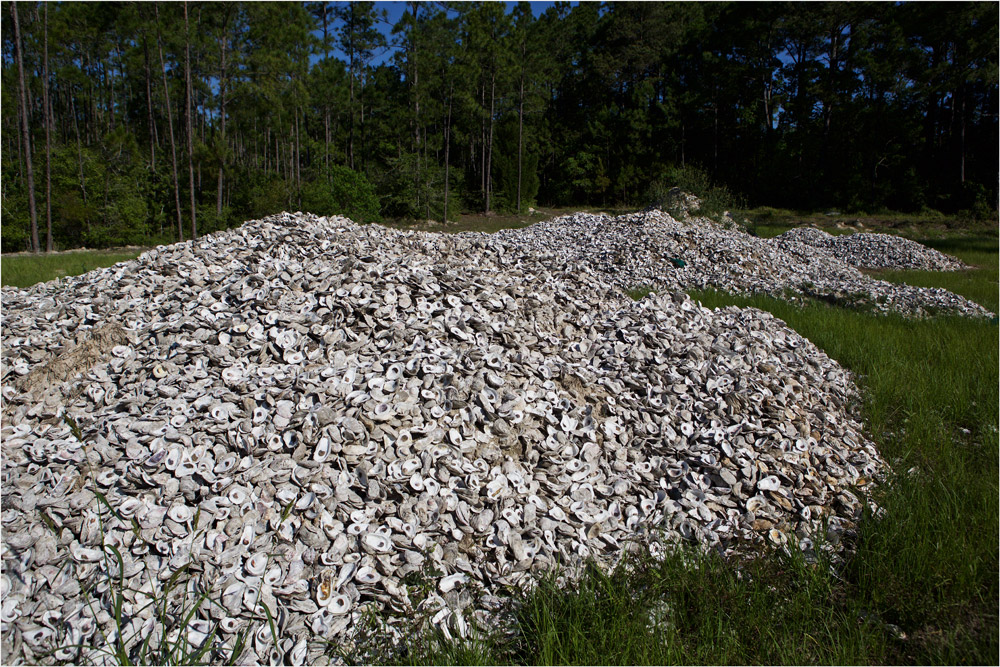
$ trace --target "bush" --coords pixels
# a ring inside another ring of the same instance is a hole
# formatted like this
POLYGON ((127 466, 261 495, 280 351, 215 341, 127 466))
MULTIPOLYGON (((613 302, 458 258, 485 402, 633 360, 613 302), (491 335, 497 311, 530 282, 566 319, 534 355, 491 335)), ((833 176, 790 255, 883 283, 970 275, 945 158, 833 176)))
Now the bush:
POLYGON ((359 223, 381 221, 379 200, 372 185, 364 175, 343 166, 332 166, 321 171, 316 179, 303 185, 302 192, 302 205, 304 209, 320 215, 329 214, 343 215, 359 223))
POLYGON ((671 205, 670 191, 674 188, 678 188, 684 192, 698 197, 701 201, 700 207, 697 211, 700 215, 715 218, 727 210, 732 211, 745 208, 743 199, 729 190, 725 185, 714 183, 705 171, 692 165, 668 168, 662 176, 652 182, 647 192, 647 198, 652 205, 662 207, 671 205))
POLYGON ((959 218, 970 221, 979 222, 997 219, 997 202, 991 200, 986 188, 982 184, 968 181, 963 184, 960 196, 961 208, 957 214, 959 218))

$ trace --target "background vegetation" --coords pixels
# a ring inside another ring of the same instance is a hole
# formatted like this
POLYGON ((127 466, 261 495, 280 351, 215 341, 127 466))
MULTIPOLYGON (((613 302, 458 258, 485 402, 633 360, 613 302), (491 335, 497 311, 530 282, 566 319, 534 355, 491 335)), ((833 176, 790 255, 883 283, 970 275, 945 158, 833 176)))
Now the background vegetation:
POLYGON ((686 182, 735 193, 749 206, 962 212, 966 218, 992 216, 997 202, 997 17, 995 3, 557 3, 536 16, 529 3, 411 3, 391 27, 377 4, 361 2, 250 3, 210 2, 156 3, 6 2, 2 27, 2 241, 4 250, 150 244, 209 232, 284 209, 350 213, 364 218, 453 219, 461 211, 522 212, 529 206, 632 206, 648 204, 666 187, 686 182))

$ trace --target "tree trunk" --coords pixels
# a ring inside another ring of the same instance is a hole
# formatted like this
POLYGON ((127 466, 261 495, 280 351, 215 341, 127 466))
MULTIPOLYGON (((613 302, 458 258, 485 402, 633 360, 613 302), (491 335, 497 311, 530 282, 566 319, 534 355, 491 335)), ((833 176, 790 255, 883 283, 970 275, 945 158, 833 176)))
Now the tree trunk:
POLYGON ((451 90, 449 90, 448 107, 445 125, 445 144, 444 157, 445 161, 444 188, 444 207, 442 219, 443 224, 447 222, 449 199, 450 182, 449 178, 450 158, 450 141, 451 119, 452 101, 451 90))
POLYGON ((221 219, 222 213, 224 171, 226 148, 226 113, 225 115, 227 81, 226 58, 228 39, 226 32, 226 25, 224 22, 223 29, 221 52, 220 95, 221 99, 220 108, 221 142, 221 151, 217 179, 217 221, 221 219))
POLYGON ((965 158, 966 150, 965 146, 966 124, 966 97, 965 86, 963 83, 962 88, 962 92, 960 112, 960 182, 965 184, 965 158))
MULTIPOLYGON (((329 107, 324 98, 324 104, 323 108, 324 116, 324 166, 327 172, 329 172, 329 154, 330 136, 329 107)), ((329 59, 328 13, 325 0, 322 4, 322 21, 324 54, 324 61, 329 59)))
POLYGON ((21 102, 21 115, 22 135, 29 205, 31 240, 31 252, 36 253, 40 251, 37 223, 37 214, 34 189, 34 181, 31 154, 28 110, 23 63, 23 53, 19 25, 17 3, 11 1, 10 6, 14 29, 15 53, 18 70, 19 91, 21 102))
POLYGON ((419 155, 420 148, 419 99, 419 77, 416 42, 418 2, 410 1, 410 9, 413 19, 413 24, 410 35, 408 60, 411 67, 411 88, 413 96, 413 116, 414 150, 417 154, 416 166, 414 178, 418 197, 417 202, 419 207, 420 194, 422 190, 421 185, 421 165, 419 155))
POLYGON ((517 213, 520 214, 522 205, 522 166, 523 144, 523 117, 524 95, 524 70, 522 65, 520 81, 519 94, 518 125, 518 152, 517 175, 517 213))
POLYGON ((43 83, 42 87, 45 125, 46 161, 46 252, 52 252, 53 248, 52 227, 52 210, 51 203, 52 195, 51 172, 51 111, 49 95, 49 72, 48 68, 47 25, 48 3, 45 3, 43 26, 43 83))
POLYGON ((360 84, 359 97, 360 115, 359 113, 360 125, 359 129, 360 135, 361 161, 361 173, 367 173, 366 168, 367 162, 366 139, 364 94, 365 90, 365 73, 363 70, 360 84))
POLYGON ((71 94, 70 99, 71 109, 71 113, 73 117, 78 153, 78 161, 80 181, 80 185, 84 204, 87 204, 87 197, 84 172, 82 150, 82 145, 75 105, 75 95, 71 94))
POLYGON ((301 150, 299 126, 299 111, 296 106, 295 113, 295 151, 294 155, 295 161, 294 165, 297 196, 297 205, 301 210, 301 173, 300 169, 301 161, 301 150))
POLYGON ((493 143, 494 125, 496 76, 494 71, 491 75, 491 96, 490 113, 489 130, 487 150, 486 173, 486 213, 490 213, 490 204, 492 184, 491 175, 491 164, 493 143))
POLYGON ((154 3, 154 12, 156 24, 158 52, 164 90, 172 159, 172 171, 174 190, 175 205, 177 220, 178 240, 183 242, 184 238, 181 207, 180 202, 176 150, 169 91, 166 75, 158 18, 158 3, 154 3))
POLYGON ((150 163, 151 171, 155 172, 156 155, 155 150, 156 146, 155 125, 153 113, 151 94, 151 81, 147 41, 144 34, 143 41, 144 61, 146 84, 146 90, 148 117, 150 152, 151 161, 150 163))
POLYGON ((715 102, 713 106, 714 120, 713 124, 714 128, 713 133, 713 177, 716 177, 718 172, 718 111, 719 113, 717 90, 716 91, 716 95, 715 102))
POLYGON ((685 168, 685 142, 686 138, 685 125, 682 120, 681 127, 681 140, 680 144, 681 152, 681 165, 682 169, 685 168))
MULTIPOLYGON (((480 171, 481 195, 486 199, 486 120, 481 115, 480 122, 480 171)), ((481 87, 481 107, 485 109, 485 81, 481 87)), ((485 208, 488 212, 488 203, 485 208)))
MULTIPOLYGON (((121 104, 122 114, 122 119, 126 132, 129 127, 128 122, 129 116, 127 104, 129 99, 128 88, 128 81, 122 58, 122 51, 121 36, 117 34, 117 45, 116 54, 118 58, 118 67, 121 79, 121 89, 122 100, 121 104)), ((112 94, 114 91, 112 79, 112 94)), ((116 114, 112 113, 113 117, 116 114)))
POLYGON ((349 166, 353 170, 355 166, 354 153, 354 130, 355 126, 354 115, 354 92, 355 68, 355 57, 353 25, 353 20, 354 4, 350 3, 352 17, 349 50, 349 76, 350 80, 349 101, 350 125, 348 154, 349 166))
POLYGON ((190 195, 192 239, 197 239, 197 232, 193 152, 192 102, 192 87, 190 61, 190 36, 187 7, 187 1, 185 0, 184 5, 185 35, 185 58, 186 96, 186 113, 188 156, 190 195))

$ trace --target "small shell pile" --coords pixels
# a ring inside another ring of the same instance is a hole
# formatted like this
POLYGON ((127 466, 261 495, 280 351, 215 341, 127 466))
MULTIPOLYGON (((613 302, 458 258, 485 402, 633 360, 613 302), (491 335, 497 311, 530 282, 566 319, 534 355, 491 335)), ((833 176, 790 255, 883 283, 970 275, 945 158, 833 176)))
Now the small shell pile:
POLYGON ((847 235, 832 235, 816 228, 793 228, 775 238, 776 242, 789 241, 803 243, 827 252, 831 255, 852 266, 864 269, 951 271, 965 270, 971 268, 960 260, 911 240, 889 234, 871 233, 858 233, 847 235))
MULTIPOLYGON (((152 604, 179 582, 194 597, 203 590, 211 598, 186 625, 171 625, 165 641, 213 642, 205 662, 227 657, 242 630, 250 634, 241 662, 323 664, 330 644, 346 643, 368 609, 377 608, 393 619, 424 618, 451 634, 466 635, 472 622, 487 623, 506 586, 529 585, 534 573, 589 557, 611 562, 638 536, 660 544, 686 540, 728 552, 770 543, 805 550, 834 549, 859 516, 862 500, 852 491, 878 479, 885 466, 852 414, 857 391, 847 371, 770 314, 751 309, 707 310, 680 293, 650 296, 634 304, 581 259, 567 262, 562 247, 513 242, 510 235, 414 233, 300 214, 282 214, 223 233, 146 252, 136 260, 25 290, 4 288, 2 472, 2 663, 68 661, 108 665, 113 643, 163 642, 162 618, 152 604), (54 370, 99 348, 107 340, 104 360, 55 379, 54 370), (117 592, 123 593, 120 633, 113 617, 117 592), (27 382, 44 370, 48 386, 27 382)), ((621 223, 640 240, 665 219, 621 223)), ((721 248, 696 256, 726 263, 732 251, 721 248)), ((582 221, 565 226, 583 235, 582 221)))
POLYGON ((993 316, 986 308, 941 288, 921 288, 874 279, 819 248, 785 239, 760 239, 734 229, 725 229, 706 218, 687 218, 681 223, 660 210, 654 210, 615 217, 582 213, 565 216, 517 230, 503 230, 497 234, 518 247, 529 248, 538 254, 553 256, 555 262, 575 266, 588 266, 610 283, 624 290, 647 286, 666 291, 710 288, 740 294, 763 293, 782 298, 806 295, 852 304, 860 303, 877 310, 915 316, 946 313, 978 317, 993 316))

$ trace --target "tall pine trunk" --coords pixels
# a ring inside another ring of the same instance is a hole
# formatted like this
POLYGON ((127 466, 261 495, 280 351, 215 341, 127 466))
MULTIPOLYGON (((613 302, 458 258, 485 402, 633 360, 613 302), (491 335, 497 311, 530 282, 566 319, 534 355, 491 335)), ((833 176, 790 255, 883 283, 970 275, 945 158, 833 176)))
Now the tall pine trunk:
POLYGON ((295 160, 294 167, 295 171, 294 173, 296 185, 297 197, 297 205, 301 210, 301 173, 300 169, 301 161, 301 156, 300 151, 301 149, 299 127, 299 111, 296 106, 295 113, 295 145, 294 156, 295 160))
POLYGON ((172 118, 169 90, 167 82, 158 18, 158 3, 154 3, 154 10, 156 22, 158 52, 163 84, 168 122, 172 162, 172 171, 178 235, 179 241, 184 242, 184 236, 179 191, 179 183, 177 167, 176 146, 172 118))
POLYGON ((224 170, 226 150, 226 98, 227 78, 226 61, 228 37, 226 33, 226 25, 224 24, 223 29, 221 53, 220 96, 221 96, 220 111, 221 137, 221 153, 217 179, 217 221, 221 219, 222 215, 223 189, 224 170))
POLYGON ((452 109, 452 96, 450 88, 449 91, 446 123, 445 124, 445 142, 444 157, 445 161, 444 188, 444 207, 442 219, 443 224, 447 222, 449 199, 450 182, 449 178, 450 158, 451 111, 452 109))
POLYGON ((523 117, 524 95, 524 69, 522 65, 520 80, 519 95, 518 122, 518 152, 517 175, 517 213, 520 214, 522 205, 522 167, 523 145, 523 117))
POLYGON ((494 128, 495 101, 496 97, 495 92, 496 86, 496 72, 491 73, 491 90, 489 131, 487 148, 486 171, 486 213, 489 213, 491 208, 491 194, 492 186, 491 171, 494 128))
POLYGON ((48 53, 47 38, 48 34, 47 27, 48 3, 45 3, 43 26, 43 83, 42 87, 45 125, 46 160, 46 252, 52 252, 53 248, 52 227, 52 209, 51 205, 52 195, 51 172, 51 122, 52 110, 50 104, 49 89, 48 53))
MULTIPOLYGON (((355 66, 355 52, 353 40, 354 38, 353 25, 351 25, 351 40, 349 46, 349 76, 350 80, 349 97, 349 102, 350 124, 349 135, 348 158, 349 166, 352 170, 355 168, 354 151, 355 118, 354 113, 354 94, 355 66)), ((352 18, 353 20, 354 4, 350 4, 352 18)))
MULTIPOLYGON (((329 107, 324 98, 324 166, 329 173, 330 118, 329 107)), ((324 52, 325 52, 324 59, 329 60, 328 14, 328 6, 326 2, 322 2, 322 21, 324 52)))
POLYGON ((190 36, 187 5, 187 1, 185 0, 184 5, 185 35, 185 66, 186 88, 186 116, 190 198, 192 239, 197 239, 196 205, 195 198, 195 186, 193 160, 193 137, 192 114, 192 87, 190 61, 190 36))
POLYGON ((71 94, 70 97, 71 112, 73 119, 77 146, 79 174, 83 203, 87 204, 87 196, 83 161, 81 137, 75 104, 75 95, 71 94))
POLYGON ((964 184, 966 179, 966 87, 964 82, 961 87, 960 125, 960 182, 964 184))
POLYGON ((148 47, 146 39, 144 34, 143 39, 143 47, 146 88, 148 124, 150 147, 150 170, 155 173, 156 167, 156 131, 153 113, 151 85, 151 79, 149 63, 148 47))
POLYGON ((36 253, 40 251, 37 223, 37 214, 35 198, 33 170, 31 156, 29 121, 29 109, 27 103, 23 61, 23 53, 20 33, 18 11, 16 2, 10 2, 10 8, 14 28, 15 54, 18 70, 19 91, 21 103, 21 116, 22 136, 28 193, 31 239, 31 252, 36 253))

